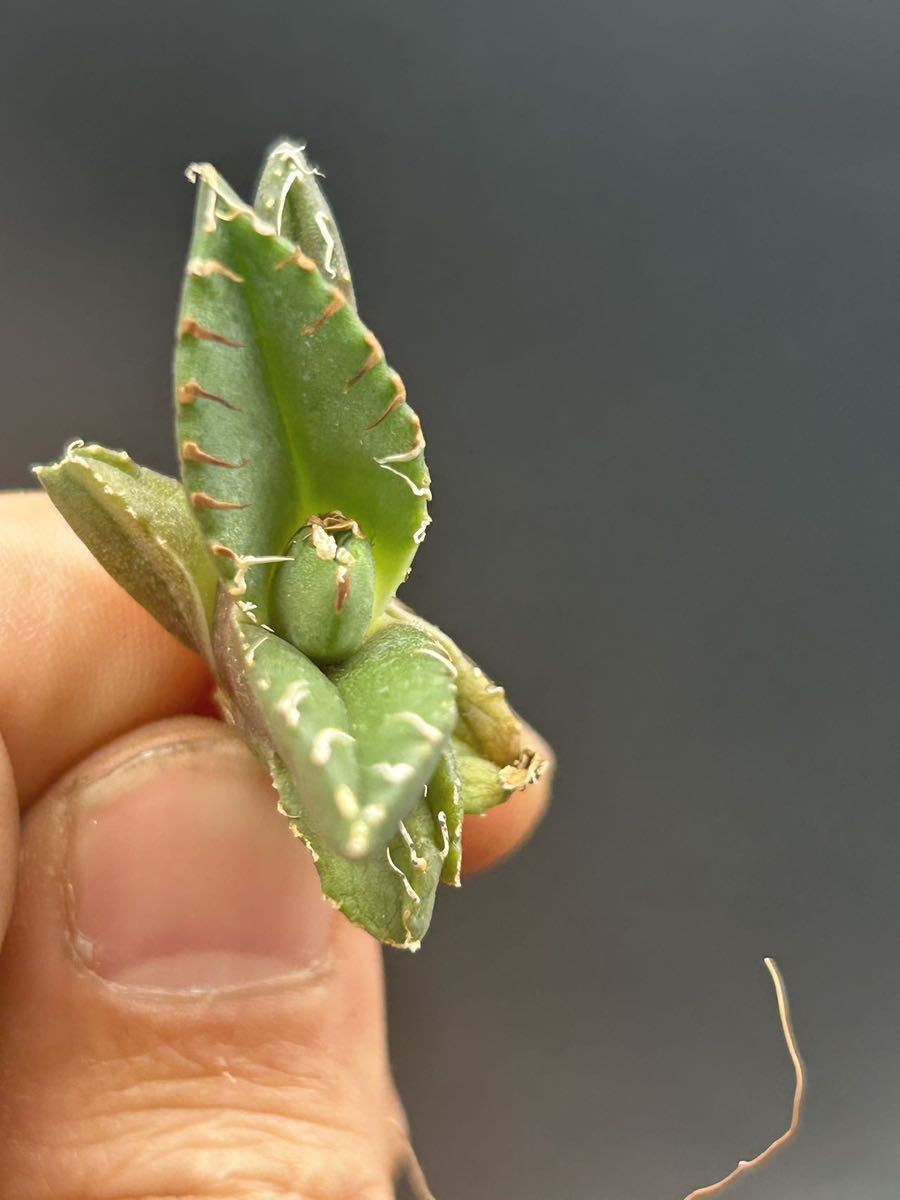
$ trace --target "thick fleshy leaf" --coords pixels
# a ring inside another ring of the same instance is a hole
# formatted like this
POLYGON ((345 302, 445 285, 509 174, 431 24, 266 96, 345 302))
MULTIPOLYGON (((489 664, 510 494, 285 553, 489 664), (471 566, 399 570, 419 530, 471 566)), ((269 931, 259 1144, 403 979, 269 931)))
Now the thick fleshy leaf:
POLYGON ((212 662, 210 631, 216 601, 217 579, 213 564, 186 503, 180 483, 134 463, 126 453, 75 442, 57 464, 35 468, 36 475, 57 508, 109 574, 177 638, 212 662))
POLYGON ((508 799, 511 794, 535 782, 545 770, 546 763, 533 749, 523 746, 521 722, 507 703, 504 689, 495 683, 442 631, 395 599, 388 606, 377 626, 380 630, 393 622, 425 631, 446 653, 456 672, 458 721, 454 730, 453 746, 465 813, 480 814, 508 799))
POLYGON ((403 832, 374 857, 363 861, 349 861, 309 834, 308 815, 293 777, 276 757, 271 764, 272 776, 281 798, 281 808, 290 818, 295 832, 304 840, 314 856, 324 893, 349 919, 386 944, 411 951, 417 950, 429 926, 445 853, 443 833, 426 801, 421 798, 416 801, 404 824, 403 832))
MULTIPOLYGON (((267 737, 290 774, 303 801, 306 823, 302 833, 350 860, 374 856, 391 841, 422 794, 449 739, 455 719, 454 686, 444 658, 427 636, 415 629, 393 628, 371 639, 329 678, 294 646, 245 619, 236 623, 243 654, 243 669, 253 689, 256 705, 264 717, 267 737)), ((243 723, 250 729, 256 726, 250 716, 243 723)), ((299 822, 301 813, 288 812, 299 822)))
POLYGON ((426 503, 430 493, 419 420, 405 402, 405 391, 399 377, 385 365, 381 348, 343 296, 298 247, 280 237, 232 192, 211 166, 193 168, 198 182, 197 215, 181 306, 175 364, 177 425, 184 483, 197 520, 232 591, 258 607, 257 616, 265 620, 267 560, 282 554, 310 516, 336 510, 357 521, 372 543, 376 572, 376 611, 380 611, 406 575, 428 521, 426 503))
POLYGON ((260 176, 254 200, 254 207, 259 216, 274 226, 276 233, 298 246, 313 260, 326 279, 342 291, 351 305, 356 306, 347 257, 333 213, 318 182, 323 173, 308 161, 305 144, 282 140, 270 150, 260 176))
POLYGON ((444 838, 442 845, 444 857, 441 875, 442 882, 457 887, 461 884, 462 850, 462 836, 464 816, 462 783, 456 756, 452 745, 448 745, 443 752, 437 768, 428 786, 426 800, 444 838))
POLYGON ((428 783, 452 732, 456 721, 455 688, 452 665, 430 636, 413 628, 393 627, 371 637, 353 656, 329 672, 347 709, 355 737, 364 810, 373 815, 372 849, 378 848, 390 839, 428 783), (380 825, 373 820, 376 812, 381 819, 380 825))
POLYGON ((237 625, 244 650, 244 666, 265 721, 267 736, 295 781, 308 813, 309 833, 318 842, 329 844, 343 852, 354 851, 362 833, 364 851, 368 850, 368 827, 355 828, 360 824, 359 773, 351 725, 345 705, 333 683, 300 651, 274 634, 244 620, 237 625))
POLYGON ((467 743, 481 756, 501 767, 517 760, 522 752, 521 723, 507 702, 504 688, 494 682, 440 629, 394 598, 387 607, 385 618, 424 630, 443 648, 457 671, 457 705, 459 716, 455 736, 467 743))

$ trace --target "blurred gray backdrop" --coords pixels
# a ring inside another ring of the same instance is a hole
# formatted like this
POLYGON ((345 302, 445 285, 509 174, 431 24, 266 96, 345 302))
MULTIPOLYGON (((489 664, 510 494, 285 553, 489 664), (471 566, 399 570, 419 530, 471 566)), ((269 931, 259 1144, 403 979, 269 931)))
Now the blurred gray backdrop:
POLYGON ((506 868, 441 897, 434 928, 418 957, 388 956, 394 1061, 421 1155, 440 1200, 675 1200, 762 1147, 787 1121, 792 1082, 761 957, 775 954, 787 976, 812 1083, 801 1141, 738 1193, 749 1200, 893 1200, 900 1192, 900 964, 898 960, 898 474, 897 326, 900 295, 900 10, 895 3, 812 0, 524 0, 110 3, 6 3, 0 66, 2 150, 2 486, 28 485, 27 464, 53 456, 72 435, 127 447, 149 465, 172 470, 168 357, 193 195, 181 172, 190 159, 211 158, 239 188, 250 188, 264 146, 281 133, 308 138, 344 227, 364 314, 401 370, 429 438, 436 521, 405 594, 477 655, 559 748, 557 804, 538 839, 506 868))

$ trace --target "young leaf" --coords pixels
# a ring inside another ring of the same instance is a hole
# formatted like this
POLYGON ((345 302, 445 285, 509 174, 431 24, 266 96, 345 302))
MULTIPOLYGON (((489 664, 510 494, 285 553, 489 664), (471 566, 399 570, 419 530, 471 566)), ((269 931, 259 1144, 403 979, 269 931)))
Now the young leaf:
POLYGON ((175 364, 177 422, 184 482, 197 520, 228 585, 256 605, 265 621, 266 569, 253 564, 285 553, 290 541, 311 516, 337 510, 357 522, 372 543, 376 574, 375 611, 380 611, 406 575, 427 523, 426 500, 431 497, 419 421, 407 404, 401 379, 385 365, 381 350, 338 288, 328 283, 302 249, 281 238, 232 192, 211 166, 193 168, 199 183, 195 227, 182 300, 175 364))
POLYGON ((126 453, 74 442, 59 463, 35 468, 35 474, 59 511, 109 574, 177 638, 212 662, 210 632, 216 600, 217 576, 178 482, 134 463, 126 453))
POLYGON ((371 544, 351 530, 331 534, 324 523, 301 530, 289 547, 290 561, 275 565, 269 597, 269 613, 272 627, 318 664, 339 662, 359 648, 366 637, 372 618, 375 576, 371 544))
POLYGON ((336 222, 326 198, 317 181, 323 174, 310 163, 305 153, 305 144, 282 140, 270 150, 261 173, 254 200, 254 207, 259 216, 274 226, 276 233, 301 248, 315 263, 326 279, 341 290, 351 305, 356 306, 347 258, 336 222))

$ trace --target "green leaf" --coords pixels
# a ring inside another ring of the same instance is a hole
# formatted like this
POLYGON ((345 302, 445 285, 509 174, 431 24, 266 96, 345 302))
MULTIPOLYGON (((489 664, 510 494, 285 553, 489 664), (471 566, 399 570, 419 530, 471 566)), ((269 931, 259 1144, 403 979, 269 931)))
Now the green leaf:
POLYGON ((175 364, 177 423, 184 482, 196 518, 228 586, 266 620, 267 559, 285 554, 290 541, 311 516, 336 510, 357 521, 372 543, 376 574, 375 611, 380 611, 406 575, 428 522, 426 503, 430 493, 419 420, 406 403, 400 378, 385 365, 380 348, 340 291, 327 281, 312 261, 241 202, 211 166, 193 168, 199 182, 195 228, 182 299, 175 364))
MULTIPOLYGON (((373 638, 328 677, 296 648, 261 627, 241 619, 236 626, 241 641, 244 669, 265 722, 267 736, 293 780, 304 807, 302 831, 319 847, 326 844, 345 858, 360 859, 378 854, 394 836, 421 795, 448 741, 455 720, 454 687, 445 659, 426 635, 414 629, 392 628, 373 638)), ((288 814, 302 823, 299 810, 288 814)))
POLYGON ((505 801, 513 793, 537 781, 548 764, 533 749, 523 746, 521 722, 507 703, 504 689, 495 683, 442 631, 395 599, 390 602, 376 628, 383 629, 393 623, 421 629, 445 651, 456 672, 458 721, 454 730, 453 745, 465 814, 481 814, 505 801))
POLYGON ((294 780, 308 812, 308 827, 304 832, 341 850, 355 850, 361 834, 365 839, 368 827, 360 825, 359 772, 350 720, 340 694, 331 681, 304 654, 278 636, 242 620, 236 626, 243 645, 245 671, 264 719, 267 736, 294 780))
POLYGON ((210 631, 216 602, 217 576, 208 553, 190 513, 180 483, 134 463, 126 453, 74 442, 59 463, 35 468, 35 474, 59 511, 109 574, 177 638, 212 662, 210 631))
POLYGON ((446 835, 443 846, 444 858, 441 875, 442 882, 459 888, 461 882, 462 850, 462 837, 464 816, 463 799, 463 788, 456 755, 451 744, 443 752, 437 768, 428 786, 426 800, 442 834, 446 835))
POLYGON ((508 704, 503 687, 496 684, 440 629, 427 621, 405 605, 395 599, 388 606, 385 615, 387 619, 422 629, 444 649, 457 672, 457 705, 459 716, 455 736, 466 743, 481 756, 501 767, 516 761, 522 753, 521 722, 508 704))
POLYGON ((369 638, 357 652, 330 673, 345 704, 357 742, 361 793, 366 809, 384 814, 381 828, 387 832, 379 837, 377 828, 373 829, 373 849, 385 843, 392 835, 430 779, 453 730, 456 718, 455 687, 451 664, 432 639, 419 630, 395 627, 369 638))
POLYGON ((404 834, 398 834, 387 848, 370 860, 348 861, 307 832, 310 827, 296 782, 277 757, 271 764, 272 776, 281 798, 281 807, 292 819, 293 828, 306 843, 314 857, 324 893, 348 918, 382 942, 402 949, 417 950, 430 924, 436 890, 440 880, 444 850, 443 835, 425 799, 416 801, 404 824, 404 834))
POLYGON ((323 174, 307 159, 305 144, 285 140, 272 147, 262 170, 254 200, 254 207, 259 216, 274 226, 276 233, 298 246, 313 260, 326 279, 342 291, 351 305, 355 307, 355 298, 346 254, 334 216, 318 180, 323 174))

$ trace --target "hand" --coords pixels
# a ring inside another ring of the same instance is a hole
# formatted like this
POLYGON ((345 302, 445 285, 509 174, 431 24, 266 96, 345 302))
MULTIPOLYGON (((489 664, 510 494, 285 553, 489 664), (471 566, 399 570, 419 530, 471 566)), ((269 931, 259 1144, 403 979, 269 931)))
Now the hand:
MULTIPOLYGON (((103 573, 42 495, 0 496, 0 559, 5 583, 0 635, 0 934, 9 923, 0 961, 0 1175, 6 1200, 107 1200, 295 1197, 322 1200, 387 1200, 406 1146, 404 1120, 388 1066, 379 946, 324 903, 310 856, 278 813, 268 776, 233 732, 208 716, 210 680, 202 663, 168 635, 103 573)), ((528 837, 548 801, 547 779, 466 828, 465 863, 482 870, 528 837)))

